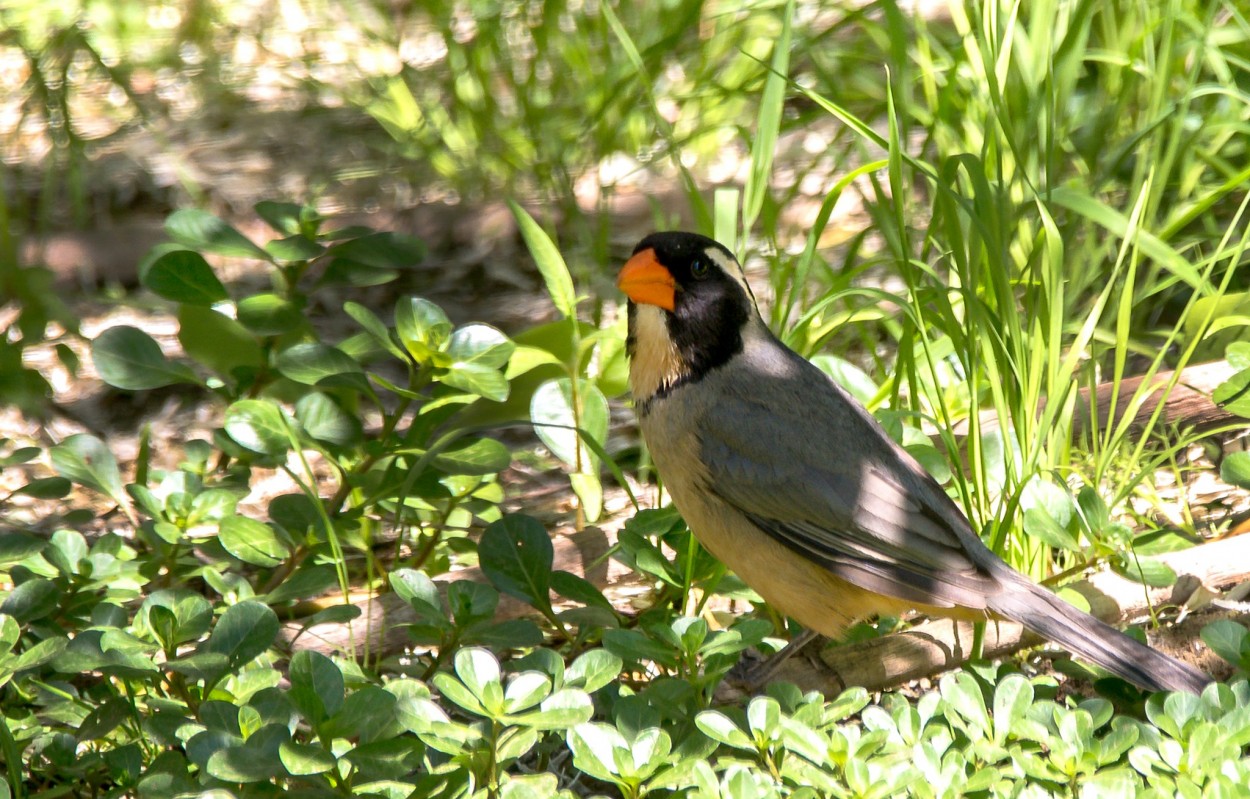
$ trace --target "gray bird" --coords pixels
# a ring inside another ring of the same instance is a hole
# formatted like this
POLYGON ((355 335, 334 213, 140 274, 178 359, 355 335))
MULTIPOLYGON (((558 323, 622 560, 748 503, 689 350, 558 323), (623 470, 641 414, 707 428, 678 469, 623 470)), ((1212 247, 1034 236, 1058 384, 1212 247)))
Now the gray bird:
POLYGON ((646 236, 619 274, 618 286, 629 298, 630 383, 642 434, 673 501, 700 542, 777 609, 823 635, 838 639, 852 623, 877 615, 899 615, 909 610, 969 620, 1007 617, 1145 689, 1199 692, 1212 680, 1201 672, 1140 643, 1074 607, 1017 573, 982 543, 962 511, 931 476, 884 432, 868 412, 816 367, 781 343, 762 321, 739 263, 723 245, 695 233, 669 232, 646 236))

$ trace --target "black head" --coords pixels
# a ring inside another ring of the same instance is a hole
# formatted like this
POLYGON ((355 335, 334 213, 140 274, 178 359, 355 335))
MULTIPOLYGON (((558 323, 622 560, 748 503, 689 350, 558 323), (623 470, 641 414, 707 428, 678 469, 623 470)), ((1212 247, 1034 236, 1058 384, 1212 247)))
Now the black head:
POLYGON ((667 331, 692 376, 697 377, 724 364, 742 349, 742 329, 757 314, 752 295, 736 259, 724 246, 706 236, 685 232, 665 232, 648 235, 636 246, 633 256, 622 271, 618 284, 631 300, 631 337, 634 332, 635 303, 657 306, 665 311, 667 331))

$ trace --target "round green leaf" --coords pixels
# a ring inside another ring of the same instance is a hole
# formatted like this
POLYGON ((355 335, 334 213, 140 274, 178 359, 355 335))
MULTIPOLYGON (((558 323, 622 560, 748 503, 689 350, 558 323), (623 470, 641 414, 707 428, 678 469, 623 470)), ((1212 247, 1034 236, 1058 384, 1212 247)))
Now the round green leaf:
POLYGON ((165 299, 192 305, 207 306, 228 299, 228 293, 207 262, 199 253, 188 250, 174 250, 159 257, 151 263, 141 277, 143 285, 165 299))
POLYGON ((289 546, 281 539, 273 528, 255 519, 237 515, 223 518, 219 525, 219 541, 228 552, 244 562, 267 568, 275 567, 284 561, 290 554, 289 546))
POLYGON ((593 649, 580 656, 566 669, 564 682, 566 686, 579 688, 588 693, 592 693, 609 684, 619 676, 623 666, 621 658, 605 649, 593 649))
POLYGON ((284 454, 290 447, 289 425, 282 410, 270 400, 244 399, 236 402, 227 409, 224 427, 232 439, 245 448, 262 454, 277 456, 284 454))
POLYGON ((115 387, 133 391, 153 389, 181 382, 197 383, 193 373, 184 365, 171 362, 166 358, 158 343, 146 333, 134 327, 122 325, 110 328, 101 333, 91 344, 92 357, 97 371, 105 382, 115 387))
POLYGON ((1220 464, 1220 477, 1226 482, 1241 488, 1250 488, 1250 452, 1234 452, 1226 456, 1220 464))
POLYGON ((223 613, 203 649, 205 653, 225 655, 232 668, 249 662, 265 652, 277 637, 280 626, 277 616, 269 607, 257 601, 247 600, 231 606, 223 613))
POLYGON ((609 421, 608 403, 601 391, 591 382, 583 379, 578 382, 578 402, 581 412, 576 414, 571 380, 566 377, 544 382, 535 392, 531 400, 531 418, 538 436, 557 458, 571 468, 578 464, 578 447, 581 446, 580 463, 583 471, 598 462, 592 451, 580 442, 577 427, 601 443, 606 441, 609 421))
POLYGON ((324 719, 337 713, 342 706, 345 694, 344 676, 338 666, 329 658, 319 653, 308 650, 301 650, 292 657, 290 663, 290 679, 291 687, 288 695, 294 705, 310 724, 319 725, 324 719))
POLYGON ((1250 631, 1244 625, 1230 619, 1224 619, 1205 625, 1201 632, 1202 639, 1212 651, 1225 660, 1238 666, 1250 652, 1250 631))
POLYGON ((1053 547, 1070 551, 1076 551, 1080 548, 1074 537, 1054 520, 1046 508, 1042 507, 1036 507, 1026 510, 1024 517, 1024 529, 1027 534, 1053 547))
POLYGON ((0 567, 19 562, 42 551, 47 544, 47 540, 19 533, 2 533, 0 537, 0 567))
POLYGON ((479 438, 459 442, 455 448, 442 451, 434 459, 434 466, 450 474, 467 475, 480 475, 495 474, 507 468, 511 462, 511 451, 501 443, 491 438, 479 438))
POLYGON ((438 380, 444 384, 497 402, 504 402, 509 394, 509 384, 502 372, 495 368, 476 363, 457 363, 450 364, 446 372, 439 375, 438 380))
POLYGON ((361 366, 342 350, 317 342, 294 345, 278 354, 277 367, 282 374, 295 382, 307 385, 332 387, 339 386, 348 387, 367 392, 370 388, 361 366))
POLYGON ((58 499, 67 496, 72 488, 71 482, 63 477, 47 477, 33 480, 16 490, 15 493, 29 496, 39 499, 58 499))
POLYGON ((490 581, 502 592, 523 600, 549 615, 552 611, 549 596, 549 584, 553 560, 553 547, 546 529, 535 519, 522 515, 509 515, 489 525, 482 535, 479 545, 479 565, 490 581))
POLYGON ((165 227, 170 236, 179 243, 192 249, 227 256, 267 259, 267 253, 221 219, 207 212, 197 209, 184 209, 175 212, 166 219, 165 227))
POLYGON ((1250 418, 1250 369, 1246 369, 1236 373, 1216 388, 1212 394, 1212 400, 1229 412, 1242 417, 1250 418))
POLYGON ((395 327, 401 342, 410 355, 420 363, 424 363, 430 360, 434 353, 441 351, 452 331, 452 324, 442 309, 434 303, 424 299, 415 297, 404 297, 397 303, 395 311, 395 327))
POLYGON ((62 476, 79 484, 101 492, 119 504, 123 504, 124 498, 121 476, 114 456, 101 440, 89 434, 76 434, 50 449, 52 467, 62 476))
POLYGON ((476 363, 486 367, 497 369, 505 365, 516 346, 504 333, 489 325, 477 323, 464 326, 455 330, 448 344, 447 353, 459 363, 476 363))
POLYGON ((271 201, 259 201, 254 207, 255 212, 276 231, 283 234, 292 235, 300 232, 302 221, 310 211, 314 217, 319 219, 320 215, 314 210, 295 203, 271 201))
POLYGON ((140 610, 139 619, 147 618, 149 626, 155 628, 152 619, 164 611, 168 614, 168 625, 164 631, 168 646, 177 645, 196 640, 209 630, 213 617, 213 606, 200 594, 185 588, 156 590, 144 602, 140 610))
POLYGON ((321 443, 339 446, 348 446, 360 442, 363 437, 363 429, 359 418, 343 410, 334 399, 320 392, 312 392, 301 398, 295 405, 295 417, 309 437, 321 443))
POLYGON ((328 250, 331 255, 377 269, 387 270, 409 268, 421 262, 425 256, 425 246, 420 240, 410 236, 391 232, 378 232, 365 235, 336 244, 328 250))
POLYGON ((53 581, 41 578, 34 578, 17 585, 0 605, 0 613, 10 616, 20 623, 24 623, 47 616, 57 611, 61 591, 53 581))
POLYGON ((861 403, 867 403, 874 399, 878 391, 878 386, 866 372, 847 360, 830 354, 820 354, 811 358, 811 363, 828 375, 840 386, 861 403))
POLYGON ((320 774, 331 770, 336 762, 335 756, 330 752, 326 751, 323 747, 291 741, 286 741, 279 747, 279 756, 283 765, 288 773, 297 776, 320 774))
POLYGON ((250 296, 239 301, 236 308, 238 321, 254 334, 262 336, 279 336, 297 329, 305 323, 301 307, 296 303, 271 293, 250 296))
POLYGON ((179 330, 178 338, 187 356, 226 377, 234 377, 239 370, 259 370, 266 363, 266 356, 255 336, 240 323, 211 308, 183 304, 178 310, 179 330))
POLYGON ((325 247, 299 234, 270 241, 264 247, 265 251, 276 260, 290 262, 308 261, 317 258, 325 252, 325 247))

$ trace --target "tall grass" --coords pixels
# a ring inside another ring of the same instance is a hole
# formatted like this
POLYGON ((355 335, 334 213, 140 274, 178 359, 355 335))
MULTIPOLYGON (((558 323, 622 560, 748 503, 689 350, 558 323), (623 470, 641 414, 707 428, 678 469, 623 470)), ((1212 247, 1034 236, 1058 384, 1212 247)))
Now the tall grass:
MULTIPOLYGON (((1248 239, 1244 201, 1249 183, 1245 130, 1250 117, 1249 23, 1233 2, 1122 3, 1082 0, 1073 2, 998 2, 953 4, 950 24, 928 23, 885 1, 850 19, 841 34, 855 37, 857 64, 877 62, 882 84, 877 98, 847 95, 834 78, 799 91, 859 135, 864 162, 882 147, 890 153, 884 170, 872 172, 867 201, 879 249, 851 251, 845 273, 902 288, 886 296, 833 280, 813 306, 851 316, 885 318, 892 303, 908 311, 885 324, 858 322, 880 332, 832 331, 821 314, 803 316, 792 340, 806 349, 893 337, 897 350, 891 385, 895 403, 938 431, 954 469, 955 489, 994 547, 1021 569, 1043 578, 1052 564, 1048 538, 1022 534, 1023 509, 1041 506, 1064 522, 1081 514, 1079 504, 1056 497, 1086 484, 1121 500, 1163 460, 1147 447, 1157 422, 1130 436, 1129 421, 1155 385, 1149 382, 1126 402, 1131 412, 1074 443, 1070 427, 1080 386, 1185 366, 1197 353, 1217 300, 1238 285, 1248 239), (978 410, 992 408, 998 424, 984 430, 978 410), (962 443, 950 431, 962 422, 968 427, 962 443), (1126 453, 1136 468, 1118 467, 1126 453)), ((781 271, 798 282, 810 273, 807 265, 781 271)), ((801 297, 803 286, 783 285, 780 296, 801 297)), ((810 56, 819 65, 828 56, 818 47, 810 56)), ((1104 551, 1101 540, 1084 551, 1104 551)))

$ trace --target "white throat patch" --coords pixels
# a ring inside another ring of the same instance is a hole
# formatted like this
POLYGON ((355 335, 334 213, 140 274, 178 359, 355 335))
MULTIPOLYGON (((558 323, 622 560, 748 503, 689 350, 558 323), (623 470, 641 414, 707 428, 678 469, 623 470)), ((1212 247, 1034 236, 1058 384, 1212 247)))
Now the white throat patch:
POLYGON ((664 310, 653 305, 639 304, 636 308, 634 322, 635 350, 631 359, 629 376, 631 392, 636 402, 641 402, 650 398, 665 385, 672 385, 691 370, 681 357, 668 330, 664 310))

